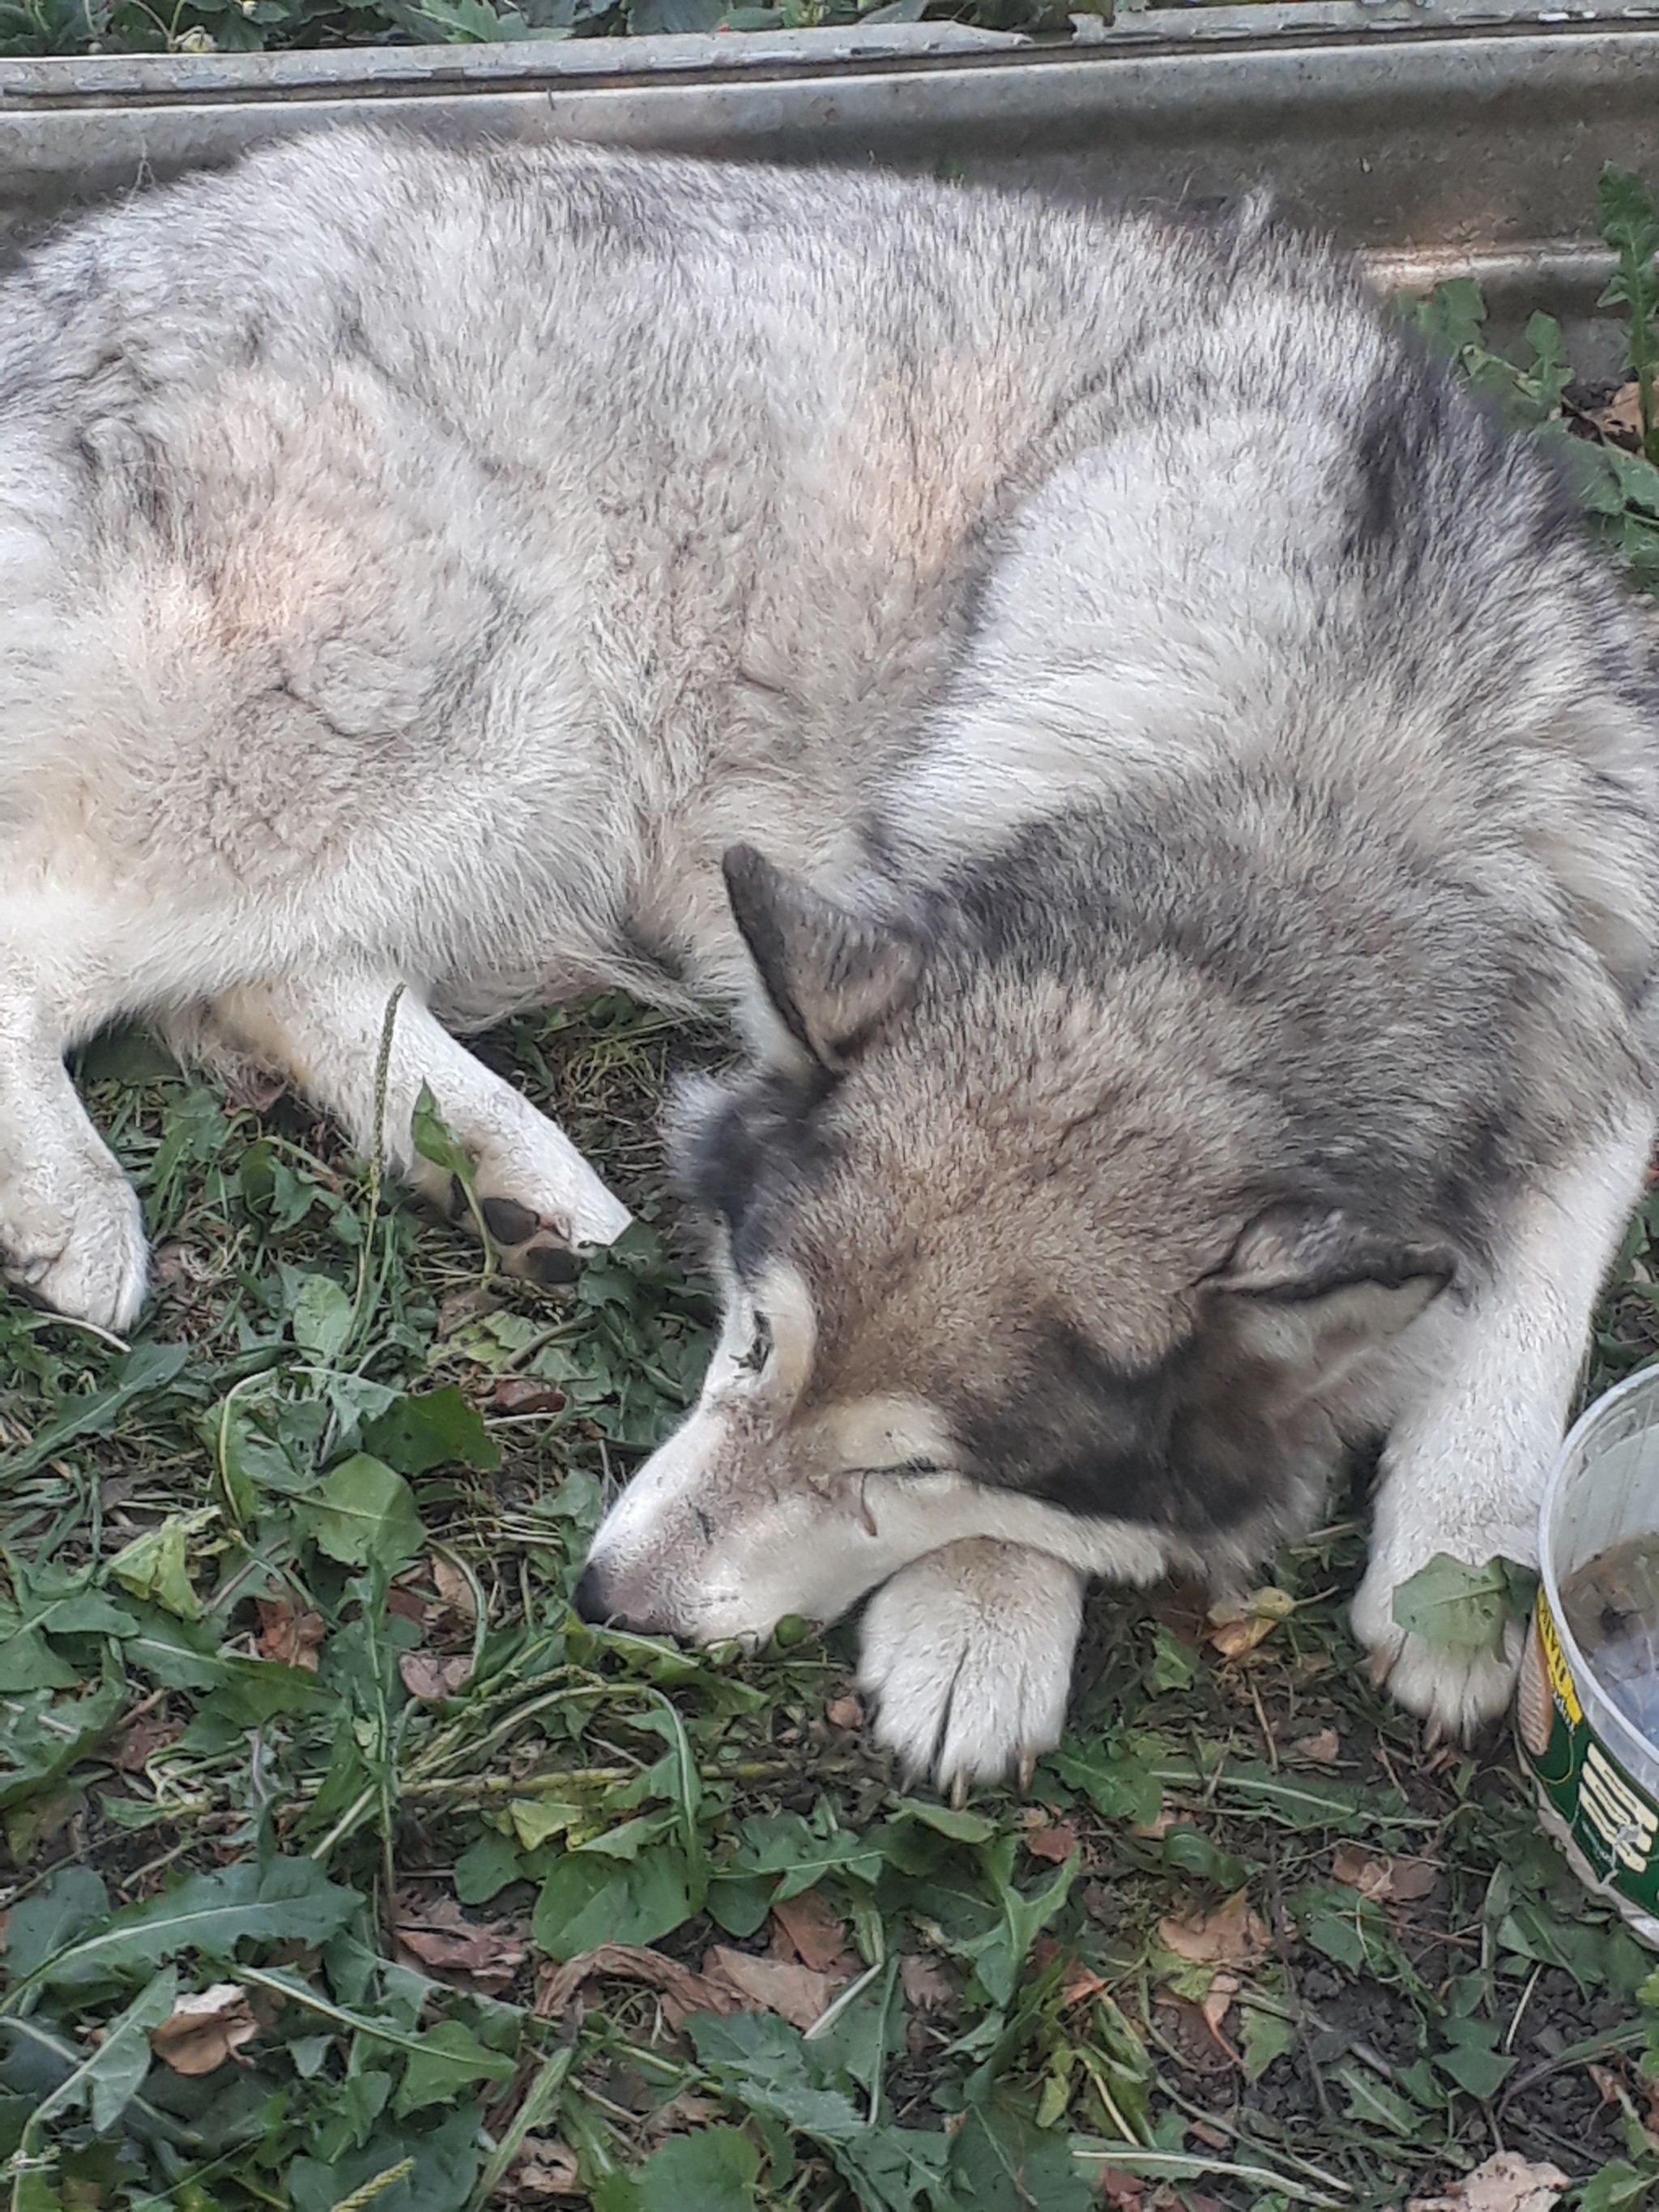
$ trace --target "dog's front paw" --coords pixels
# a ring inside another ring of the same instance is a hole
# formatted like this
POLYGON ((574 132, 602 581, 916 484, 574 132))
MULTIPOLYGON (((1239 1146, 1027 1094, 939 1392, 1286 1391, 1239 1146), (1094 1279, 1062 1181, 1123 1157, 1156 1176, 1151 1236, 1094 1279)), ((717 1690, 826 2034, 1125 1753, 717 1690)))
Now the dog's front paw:
POLYGON ((1506 1625, 1502 1654, 1437 1645, 1401 1627, 1394 1619, 1395 1592, 1409 1576, 1395 1572, 1386 1559, 1375 1560, 1354 1599, 1352 1618, 1356 1635, 1368 1650, 1373 1679, 1388 1688, 1398 1703, 1428 1723, 1431 1740, 1445 1737, 1465 1743, 1506 1711, 1511 1698, 1524 1644, 1524 1629, 1519 1622, 1506 1625))
POLYGON ((1060 1741, 1081 1617, 1083 1577, 1060 1561, 1024 1547, 979 1539, 959 1541, 918 1560, 895 1577, 872 1597, 863 1619, 860 1686, 876 1705, 873 1734, 909 1774, 932 1773, 939 1787, 961 1797, 973 1782, 993 1783, 1016 1769, 1025 1782, 1037 1756, 1060 1741))
POLYGON ((94 1161, 65 1203, 11 1194, 0 1207, 0 1274, 56 1312, 124 1335, 137 1318, 147 1285, 148 1253, 142 1207, 136 1194, 112 1161, 94 1161))

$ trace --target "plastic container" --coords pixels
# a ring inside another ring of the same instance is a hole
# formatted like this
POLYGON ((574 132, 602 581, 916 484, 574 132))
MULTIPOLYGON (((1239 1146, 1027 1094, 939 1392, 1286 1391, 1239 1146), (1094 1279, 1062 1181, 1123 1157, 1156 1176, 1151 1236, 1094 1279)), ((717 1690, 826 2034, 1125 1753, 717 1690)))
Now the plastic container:
POLYGON ((1540 1590, 1522 1668, 1516 1708, 1517 1735, 1535 1782, 1540 1820, 1588 1887, 1613 1903, 1638 1938, 1659 1949, 1659 1748, 1645 1732, 1659 1716, 1659 1367, 1632 1376, 1593 1406, 1571 1431, 1553 1468, 1540 1514, 1540 1590))

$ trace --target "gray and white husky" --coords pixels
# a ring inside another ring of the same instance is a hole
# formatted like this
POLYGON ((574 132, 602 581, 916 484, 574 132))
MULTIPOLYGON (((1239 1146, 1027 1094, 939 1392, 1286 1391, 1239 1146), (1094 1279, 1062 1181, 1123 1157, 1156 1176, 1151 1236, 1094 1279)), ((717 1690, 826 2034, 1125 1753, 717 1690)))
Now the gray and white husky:
POLYGON ((145 1294, 140 1210, 66 1077, 64 1048, 119 1015, 156 1018, 195 1050, 269 1064, 374 1143, 378 1044, 398 985, 385 1135, 409 1181, 447 1195, 409 1139, 422 1084, 476 1153, 489 1227, 520 1271, 555 1279, 627 1215, 561 1133, 451 1035, 599 984, 737 1009, 753 1065, 680 1099, 676 1141, 686 1194, 710 1222, 726 1322, 699 1405, 609 1516, 578 1591, 585 1611, 697 1639, 763 1632, 786 1612, 829 1620, 868 1594, 862 1665, 883 1739, 946 1781, 1005 1771, 1058 1738, 1086 1577, 1232 1577, 1311 1519, 1347 1440, 1387 1431, 1358 1637, 1408 1707, 1460 1730, 1502 1708, 1511 1668, 1403 1635, 1392 1595, 1432 1555, 1525 1557, 1599 1287, 1650 1158, 1659 692, 1643 624, 1584 544, 1551 469, 1499 434, 1385 318, 1345 264, 1250 212, 1208 232, 869 175, 784 173, 543 148, 455 151, 361 133, 315 136, 95 216, 40 248, 0 289, 0 1236, 8 1275, 63 1312, 124 1331, 145 1294))

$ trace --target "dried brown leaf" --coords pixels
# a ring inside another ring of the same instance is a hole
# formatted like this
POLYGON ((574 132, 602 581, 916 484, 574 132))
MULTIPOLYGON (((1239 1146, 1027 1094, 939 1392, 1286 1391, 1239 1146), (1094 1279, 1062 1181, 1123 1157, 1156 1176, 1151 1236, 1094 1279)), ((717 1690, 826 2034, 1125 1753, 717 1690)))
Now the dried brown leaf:
POLYGON ((115 1763, 120 1771, 131 1774, 143 1771, 151 1756, 176 1741, 183 1732, 182 1722, 157 1722, 146 1719, 137 1722, 116 1740, 115 1763))
POLYGON ((1340 1747, 1336 1729, 1328 1727, 1309 1736, 1293 1741, 1286 1748, 1285 1757, 1291 1763, 1318 1765, 1334 1764, 1340 1757, 1340 1747))
POLYGON ((1200 2009, 1212 2033, 1219 2043, 1224 2040, 1221 2032, 1228 2013, 1241 1988, 1238 1978, 1234 1974, 1219 1972, 1212 1978, 1209 1990, 1200 2003, 1200 2009))
POLYGON ((1173 1808, 1166 1805, 1161 1808, 1152 1821, 1146 1823, 1131 1823, 1128 1832, 1139 1838, 1149 1840, 1161 1840, 1177 1822, 1178 1815, 1173 1808))
POLYGON ((1068 1823, 1051 1823, 1039 1812, 1036 1820, 1027 1826, 1024 1839, 1026 1849, 1033 1857, 1055 1864, 1064 1863, 1078 1848, 1079 1839, 1076 1827, 1068 1823))
POLYGON ((800 1962, 814 1972, 828 1973, 840 1963, 845 1939, 845 1924, 827 1901, 814 1891, 774 1905, 772 1918, 800 1962))
POLYGON ((400 1674, 411 1697, 424 1702, 438 1701, 454 1695, 471 1677, 473 1662, 470 1654, 442 1659, 427 1652, 416 1651, 401 1655, 398 1662, 400 1674))
POLYGON ((1414 1901, 1426 1896, 1433 1887, 1440 1871, 1435 1863, 1418 1857, 1394 1857, 1370 1850, 1357 1844, 1346 1843, 1339 1845, 1333 1859, 1333 1878, 1379 1903, 1414 1901))
POLYGON ((319 1650, 324 1636, 324 1622, 319 1613, 294 1607, 284 1596, 258 1600, 260 1630, 258 1648, 262 1657, 314 1672, 319 1668, 319 1650))
POLYGON ((259 2033, 250 2008, 246 1991, 238 1984, 215 1984, 201 1993, 179 1998, 171 2016, 151 2033, 151 2045, 155 2057, 180 2075, 197 2077, 213 2073, 259 2033))
POLYGON ((1266 1955, 1271 1945, 1267 1924, 1249 1906, 1247 1891, 1242 1890, 1209 1914, 1164 1918, 1158 1925, 1158 1937, 1166 1948, 1194 1963, 1249 1968, 1266 1955))
POLYGON ((534 2009, 539 2018, 555 2018, 561 2014, 585 1981, 599 1977, 637 1981, 658 1989, 678 2017, 700 2009, 729 2014, 744 2008, 729 1984, 714 1984, 695 1971, 647 1947, 608 1943, 543 1973, 534 2009))
POLYGON ((1115 2212, 1140 2212, 1146 2185, 1143 2179, 1108 2165, 1100 2170, 1097 2186, 1109 2204, 1115 2208, 1115 2212))
POLYGON ((508 2190, 523 2197, 554 2197, 582 2193, 576 2154, 559 2139, 527 2136, 507 2179, 508 2190))
POLYGON ((854 1732, 864 1727, 865 1713, 861 1701, 855 1695, 848 1694, 830 1701, 826 1707, 826 1717, 832 1727, 843 1731, 854 1732))
POLYGON ((1060 1993, 1062 2007, 1067 2008, 1103 1991, 1108 1986, 1104 1979, 1079 1962, 1073 1962, 1062 1980, 1060 1993))
POLYGON ((1454 2182, 1444 2197, 1410 2199, 1406 2212, 1549 2212, 1570 2185, 1567 2176, 1552 2164, 1529 2162, 1513 2152, 1498 2152, 1480 2166, 1454 2182))
POLYGON ((704 1979, 714 1984, 724 1984, 735 1993, 744 2008, 774 2012, 801 2030, 811 2027, 824 2011, 848 1977, 818 1972, 798 1963, 738 1952, 719 1945, 706 1954, 703 1964, 704 1979))
POLYGON ((532 1377, 507 1376, 496 1382, 492 1394, 493 1406, 500 1412, 516 1414, 550 1414, 562 1410, 566 1403, 565 1393, 554 1385, 532 1377))
POLYGON ((471 1623, 477 1620, 477 1605, 471 1584, 465 1574, 446 1559, 437 1559, 432 1564, 432 1577, 434 1588, 442 1602, 471 1623))
POLYGON ((444 1978, 470 1982, 489 1994, 509 1985, 527 1955, 522 1936, 513 1923, 503 1920, 475 1923, 467 1920, 456 1901, 444 1899, 416 1913, 409 1913, 399 1920, 395 1934, 401 1948, 444 1978))
POLYGON ((1205 1638, 1224 1658, 1238 1658, 1261 1644, 1296 1607, 1289 1594, 1271 1585, 1251 1593, 1243 1601, 1218 1604, 1209 1610, 1205 1638))
POLYGON ((437 1320, 437 1336, 442 1339, 493 1310, 497 1304, 496 1294, 488 1283, 480 1282, 447 1294, 441 1303, 437 1320))
POLYGON ((1588 419, 1605 435, 1621 444, 1635 444, 1641 435, 1640 386, 1633 380, 1621 386, 1602 407, 1589 411, 1588 419))
POLYGON ((1601 2103, 1604 2106, 1615 2105, 1620 2102, 1623 2085, 1618 2075, 1610 2069, 1591 2063, 1585 2069, 1596 2087, 1601 2103))

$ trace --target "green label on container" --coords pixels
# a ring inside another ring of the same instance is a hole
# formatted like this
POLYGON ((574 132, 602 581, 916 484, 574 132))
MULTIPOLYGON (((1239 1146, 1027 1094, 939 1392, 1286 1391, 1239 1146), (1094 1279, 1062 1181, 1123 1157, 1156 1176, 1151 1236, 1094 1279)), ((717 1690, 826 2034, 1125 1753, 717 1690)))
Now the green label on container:
POLYGON ((1522 1667, 1517 1699, 1518 1731, 1524 1754, 1596 1880, 1647 1913, 1659 1912, 1659 1869, 1654 1849, 1659 1832, 1659 1806, 1601 1744, 1583 1714, 1547 1599, 1540 1591, 1522 1667))

